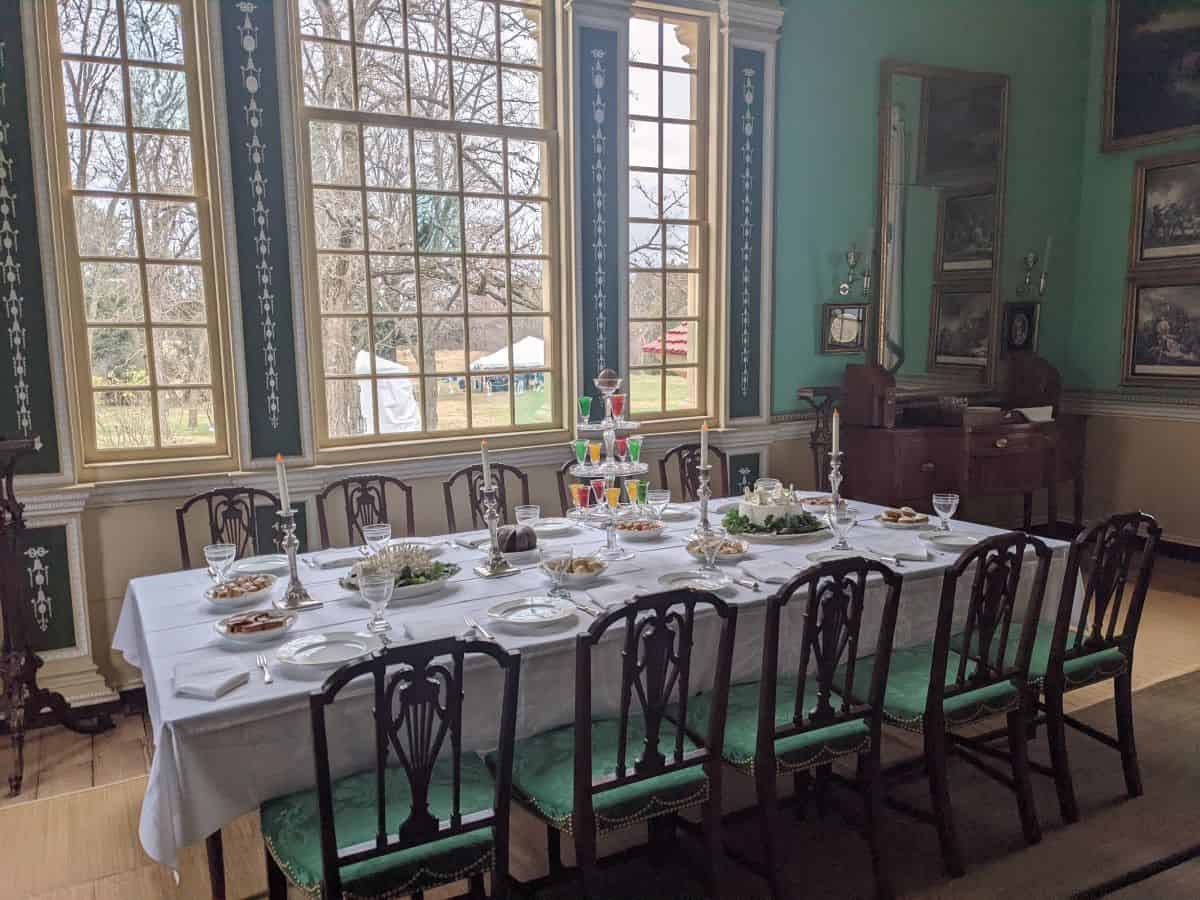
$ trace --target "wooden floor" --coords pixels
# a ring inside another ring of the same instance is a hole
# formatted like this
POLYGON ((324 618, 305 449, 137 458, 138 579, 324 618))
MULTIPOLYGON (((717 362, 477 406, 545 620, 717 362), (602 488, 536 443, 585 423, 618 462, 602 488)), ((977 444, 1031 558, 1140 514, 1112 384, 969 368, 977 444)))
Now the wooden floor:
MULTIPOLYGON (((140 711, 119 712, 115 730, 95 737, 79 736, 57 727, 32 732, 26 743, 26 788, 19 798, 0 800, 0 871, 6 881, 0 895, 48 900, 128 900, 206 897, 209 890, 202 847, 189 848, 182 857, 179 886, 170 872, 148 860, 138 844, 137 825, 153 744, 140 711)), ((1200 669, 1200 565, 1160 559, 1142 623, 1134 669, 1134 689, 1140 691, 1200 669)), ((256 897, 266 888, 256 816, 243 816, 224 830, 230 897, 256 897)), ((1016 891, 1023 896, 1057 896, 1029 892, 1022 859, 1029 860, 1044 847, 1020 851, 989 863, 986 883, 973 889, 976 896, 1000 896, 1016 891)), ((531 875, 542 865, 544 840, 541 830, 529 819, 514 822, 514 866, 531 875)), ((1186 873, 1200 873, 1194 863, 1146 882, 1146 894, 1129 887, 1118 896, 1195 897, 1200 891, 1186 873)), ((1100 685, 1068 694, 1070 710, 1097 704, 1098 722, 1111 729, 1111 687, 1100 685)), ((980 874, 975 866, 965 881, 911 885, 910 896, 967 896, 980 874)), ((1126 870, 1151 862, 1143 851, 1159 843, 1139 841, 1139 834, 1108 834, 1105 839, 1131 858, 1126 870)), ((1059 825, 1052 799, 1038 806, 1047 829, 1059 825)), ((762 883, 747 875, 744 892, 736 889, 729 896, 759 896, 762 883)), ((1188 839, 1200 833, 1200 801, 1192 797, 1193 812, 1188 839)), ((1134 701, 1143 758, 1149 736, 1143 731, 1141 704, 1134 701)), ((1119 775, 1119 763, 1105 758, 1100 764, 1119 775)), ((1191 756, 1200 744, 1200 726, 1192 737, 1191 756)), ((8 766, 7 746, 0 746, 0 764, 8 766)), ((923 853, 930 847, 936 859, 936 842, 922 841, 923 853)), ((824 850, 812 856, 819 866, 824 850)))

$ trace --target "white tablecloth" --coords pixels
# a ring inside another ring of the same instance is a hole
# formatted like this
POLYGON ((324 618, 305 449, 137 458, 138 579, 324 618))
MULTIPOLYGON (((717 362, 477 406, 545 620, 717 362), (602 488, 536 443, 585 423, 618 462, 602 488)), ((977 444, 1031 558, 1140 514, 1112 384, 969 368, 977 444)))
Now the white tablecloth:
MULTIPOLYGON (((171 683, 176 663, 211 658, 235 659, 252 669, 256 653, 272 650, 228 646, 212 629, 219 616, 200 596, 209 582, 204 570, 194 570, 136 579, 129 584, 112 645, 142 671, 156 746, 138 832, 146 852, 158 862, 174 866, 179 849, 198 841, 267 799, 315 784, 307 697, 320 682, 296 679, 274 666, 275 683, 266 686, 256 670, 248 684, 215 701, 177 697, 171 683)), ((531 735, 572 721, 575 636, 592 621, 583 613, 563 628, 521 633, 486 624, 486 608, 506 597, 546 590, 546 579, 534 568, 500 580, 481 580, 471 570, 480 553, 449 545, 441 559, 461 563, 462 570, 445 590, 388 611, 394 638, 429 639, 464 632, 464 614, 482 621, 505 647, 523 652, 517 736, 531 735)), ((657 577, 670 570, 697 567, 684 548, 684 538, 695 527, 696 518, 672 524, 660 541, 627 544, 638 556, 612 565, 603 583, 580 593, 601 604, 659 588, 657 577)), ((954 556, 935 552, 933 561, 903 563, 904 587, 895 641, 898 648, 932 638, 940 590, 940 574, 954 556)), ((300 575, 312 595, 326 605, 303 613, 289 637, 306 632, 361 627, 368 612, 336 584, 345 569, 321 571, 302 565, 300 575)), ((464 747, 479 750, 495 746, 501 684, 495 665, 482 660, 468 671, 465 684, 464 747)), ((373 742, 359 739, 371 725, 366 693, 333 706, 330 755, 338 772, 371 765, 373 742)), ((734 682, 754 679, 761 661, 764 600, 774 588, 765 584, 758 592, 735 586, 723 594, 740 607, 734 663, 734 682)), ((619 632, 610 629, 606 651, 597 653, 593 677, 595 710, 614 710, 619 682, 619 632)), ((696 692, 711 683, 716 630, 711 618, 697 625, 691 686, 696 692)), ((832 545, 824 542, 753 546, 754 556, 808 566, 807 554, 832 545)), ((1065 567, 1066 543, 1050 541, 1054 553, 1043 616, 1053 615, 1065 567)), ((800 603, 793 603, 782 627, 781 658, 784 665, 796 665, 800 603)), ((850 535, 857 548, 884 533, 870 518, 878 508, 857 502, 862 522, 850 535)), ((602 542, 598 532, 586 529, 541 544, 588 550, 602 542)), ((879 603, 868 603, 860 652, 869 654, 878 625, 879 603)), ((981 535, 999 533, 996 528, 957 522, 954 528, 981 535)), ((1031 581, 1032 559, 1022 586, 1027 595, 1031 581)), ((878 584, 871 596, 882 600, 882 587, 878 584)))

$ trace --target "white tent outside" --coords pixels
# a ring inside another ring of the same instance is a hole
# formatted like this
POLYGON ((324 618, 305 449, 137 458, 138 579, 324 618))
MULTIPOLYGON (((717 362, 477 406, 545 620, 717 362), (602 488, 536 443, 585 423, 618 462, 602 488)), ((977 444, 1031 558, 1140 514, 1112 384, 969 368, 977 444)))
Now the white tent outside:
MULTIPOLYGON (((413 381, 409 379, 382 378, 377 381, 379 401, 380 433, 391 433, 421 431, 422 426, 421 411, 413 390, 413 381)), ((365 424, 366 433, 375 432, 370 380, 361 380, 359 384, 360 411, 365 424)), ((376 374, 384 376, 405 374, 410 370, 402 364, 376 356, 374 361, 376 374)), ((354 369, 356 375, 368 376, 370 372, 370 354, 364 350, 356 355, 354 369)))
POLYGON ((542 368, 545 364, 545 348, 543 339, 530 335, 518 341, 509 348, 503 348, 473 361, 470 367, 472 371, 499 369, 508 369, 510 350, 514 368, 542 368))

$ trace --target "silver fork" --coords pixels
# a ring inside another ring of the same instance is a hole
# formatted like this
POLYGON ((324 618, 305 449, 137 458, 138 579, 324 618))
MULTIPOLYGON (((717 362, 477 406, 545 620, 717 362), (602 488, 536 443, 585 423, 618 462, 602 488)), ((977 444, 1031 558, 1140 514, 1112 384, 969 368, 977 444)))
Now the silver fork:
POLYGON ((264 684, 269 684, 273 682, 273 677, 270 671, 266 655, 264 654, 258 654, 256 661, 257 666, 261 668, 263 672, 263 678, 264 684))
POLYGON ((467 626, 477 631, 485 639, 491 641, 495 641, 493 635, 484 628, 472 617, 468 615, 463 617, 467 626))

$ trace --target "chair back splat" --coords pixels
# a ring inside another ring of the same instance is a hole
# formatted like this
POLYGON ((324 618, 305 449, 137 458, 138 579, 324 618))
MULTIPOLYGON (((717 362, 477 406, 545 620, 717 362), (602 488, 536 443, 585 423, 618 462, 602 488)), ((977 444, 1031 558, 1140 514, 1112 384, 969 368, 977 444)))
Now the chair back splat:
POLYGON ((256 506, 269 505, 275 511, 280 510, 280 502, 274 494, 257 488, 239 486, 215 489, 192 496, 176 509, 176 517, 182 569, 192 568, 186 528, 186 516, 193 506, 203 503, 207 520, 209 543, 229 543, 237 546, 237 557, 257 554, 263 549, 256 516, 256 506))
POLYGON ((391 523, 388 505, 388 487, 394 488, 404 500, 405 523, 402 533, 410 537, 415 533, 413 495, 411 486, 401 480, 385 475, 370 474, 349 477, 335 481, 324 487, 316 496, 319 526, 322 546, 327 548, 331 546, 328 524, 327 505, 333 495, 340 494, 346 517, 346 534, 350 545, 366 543, 362 530, 365 525, 391 523))
MULTIPOLYGON (((460 469, 443 482, 444 499, 449 532, 455 534, 458 530, 453 498, 459 482, 463 483, 473 531, 479 529, 485 524, 482 500, 483 473, 481 464, 476 463, 460 469)), ((497 489, 498 510, 501 523, 510 521, 509 499, 510 481, 519 486, 521 504, 530 504, 528 475, 517 467, 502 463, 491 463, 493 483, 497 489)))

